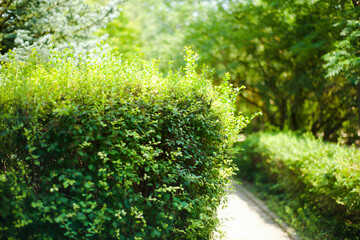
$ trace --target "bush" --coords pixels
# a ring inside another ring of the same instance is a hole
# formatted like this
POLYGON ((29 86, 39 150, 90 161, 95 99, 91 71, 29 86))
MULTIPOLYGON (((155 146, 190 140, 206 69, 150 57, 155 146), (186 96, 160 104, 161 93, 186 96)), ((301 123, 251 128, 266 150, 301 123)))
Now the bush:
POLYGON ((218 223, 216 211, 226 192, 234 167, 231 159, 232 145, 237 134, 246 124, 247 118, 233 115, 233 106, 235 95, 226 83, 214 90, 205 70, 200 74, 196 72, 195 55, 188 49, 184 71, 171 72, 164 78, 158 72, 156 61, 148 62, 137 59, 131 61, 122 59, 116 53, 106 54, 99 58, 75 57, 70 53, 54 53, 48 62, 39 62, 35 53, 28 63, 13 61, 4 65, 0 74, 0 160, 0 239, 208 239, 218 223))
MULTIPOLYGON (((360 194, 360 153, 358 149, 329 143, 325 143, 310 136, 299 137, 291 133, 259 133, 249 136, 243 145, 245 151, 240 154, 236 161, 237 166, 241 169, 238 174, 244 178, 256 182, 266 188, 270 193, 287 194, 289 201, 296 201, 297 209, 293 210, 298 214, 307 209, 324 221, 328 222, 332 229, 327 229, 334 239, 359 239, 360 233, 360 204, 359 200, 360 194)), ((331 239, 324 235, 322 239, 331 239)), ((309 228, 313 226, 302 226, 309 228)))

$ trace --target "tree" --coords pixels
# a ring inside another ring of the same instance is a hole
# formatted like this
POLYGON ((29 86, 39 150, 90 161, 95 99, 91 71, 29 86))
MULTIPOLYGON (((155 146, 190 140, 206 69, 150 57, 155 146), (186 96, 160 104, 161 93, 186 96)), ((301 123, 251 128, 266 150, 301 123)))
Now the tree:
POLYGON ((217 8, 202 21, 194 22, 191 30, 187 35, 185 44, 192 45, 201 57, 201 61, 217 69, 215 77, 220 80, 223 73, 227 71, 231 73, 234 86, 244 85, 248 88, 241 97, 248 102, 246 107, 252 111, 262 111, 264 115, 264 122, 282 129, 308 131, 322 135, 328 140, 337 138, 341 129, 355 118, 356 113, 353 109, 355 102, 355 91, 342 77, 326 78, 326 72, 323 68, 324 61, 322 57, 326 54, 333 43, 339 39, 338 33, 342 28, 337 24, 340 18, 349 7, 349 3, 337 0, 325 1, 309 1, 289 0, 283 1, 264 0, 260 1, 223 1, 219 3, 217 8))
POLYGON ((338 24, 343 28, 339 35, 340 35, 339 41, 334 42, 332 51, 325 55, 324 58, 326 62, 325 67, 328 71, 327 77, 331 78, 336 77, 344 77, 356 92, 356 104, 358 119, 357 125, 360 130, 360 44, 359 40, 360 34, 360 1, 352 0, 353 6, 346 10, 338 24))
POLYGON ((10 50, 16 53, 19 58, 26 58, 34 47, 43 55, 47 55, 49 51, 49 46, 54 45, 58 50, 67 47, 71 44, 76 49, 81 49, 88 48, 94 44, 95 36, 93 33, 100 28, 105 26, 108 22, 116 17, 118 13, 117 6, 122 0, 115 0, 109 1, 106 5, 92 4, 85 0, 55 0, 51 1, 45 0, 5 0, 0 2, 0 46, 1 60, 6 61, 10 50))

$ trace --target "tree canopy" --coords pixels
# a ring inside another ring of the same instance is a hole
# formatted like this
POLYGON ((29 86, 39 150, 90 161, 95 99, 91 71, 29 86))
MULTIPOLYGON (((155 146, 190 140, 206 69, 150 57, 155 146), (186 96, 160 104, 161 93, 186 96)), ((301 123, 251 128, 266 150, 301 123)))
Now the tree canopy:
POLYGON ((52 1, 42 0, 5 0, 0 2, 0 46, 1 60, 6 61, 10 50, 16 53, 18 57, 23 58, 29 55, 34 47, 43 55, 48 55, 49 51, 49 46, 53 45, 58 49, 62 49, 71 45, 76 49, 82 49, 92 47, 95 37, 94 32, 100 28, 105 26, 108 22, 116 17, 118 13, 117 7, 121 0, 117 0, 109 1, 105 4, 91 3, 85 0, 56 0, 52 1))

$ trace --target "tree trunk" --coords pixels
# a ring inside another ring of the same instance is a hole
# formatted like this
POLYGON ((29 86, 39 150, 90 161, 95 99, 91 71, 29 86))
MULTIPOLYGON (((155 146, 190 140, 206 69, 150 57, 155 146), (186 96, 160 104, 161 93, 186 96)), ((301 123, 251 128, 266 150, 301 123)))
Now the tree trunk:
POLYGON ((357 85, 356 83, 357 98, 357 102, 358 118, 358 128, 360 131, 360 81, 358 81, 357 85))
POLYGON ((287 117, 287 113, 286 102, 282 100, 279 103, 278 108, 279 106, 280 118, 280 127, 283 131, 285 128, 285 126, 287 117))

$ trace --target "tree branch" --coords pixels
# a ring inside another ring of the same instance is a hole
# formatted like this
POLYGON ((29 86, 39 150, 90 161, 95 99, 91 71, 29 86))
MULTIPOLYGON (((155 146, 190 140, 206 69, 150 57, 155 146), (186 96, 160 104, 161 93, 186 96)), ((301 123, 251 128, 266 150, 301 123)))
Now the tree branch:
POLYGON ((269 120, 272 124, 278 126, 278 124, 276 122, 274 117, 270 114, 269 114, 268 110, 254 101, 242 95, 240 95, 240 97, 249 103, 259 108, 262 112, 269 120))

